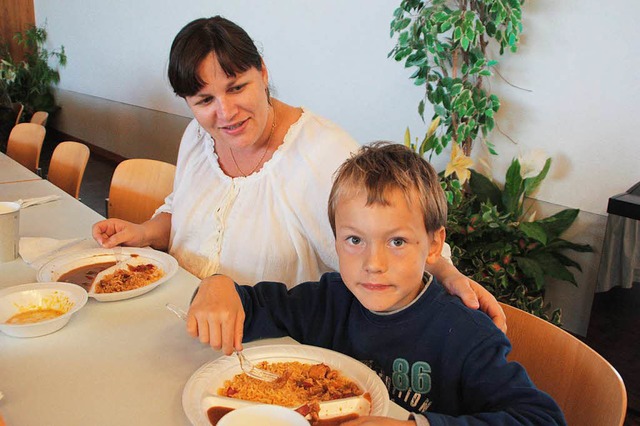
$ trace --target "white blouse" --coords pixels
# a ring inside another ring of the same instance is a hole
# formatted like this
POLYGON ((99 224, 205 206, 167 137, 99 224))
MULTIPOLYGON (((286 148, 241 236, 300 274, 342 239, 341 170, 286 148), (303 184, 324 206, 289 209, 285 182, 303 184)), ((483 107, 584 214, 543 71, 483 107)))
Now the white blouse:
POLYGON ((339 268, 333 238, 327 215, 327 205, 334 172, 360 146, 346 132, 331 122, 305 110, 297 122, 293 124, 271 159, 265 163, 260 171, 249 176, 232 178, 222 172, 214 148, 215 141, 193 120, 186 129, 180 146, 173 192, 156 212, 172 213, 169 253, 175 257, 183 268, 201 278, 217 273, 227 274, 240 284, 252 284, 265 280, 282 282, 291 287, 305 281, 317 280, 322 273, 339 268))

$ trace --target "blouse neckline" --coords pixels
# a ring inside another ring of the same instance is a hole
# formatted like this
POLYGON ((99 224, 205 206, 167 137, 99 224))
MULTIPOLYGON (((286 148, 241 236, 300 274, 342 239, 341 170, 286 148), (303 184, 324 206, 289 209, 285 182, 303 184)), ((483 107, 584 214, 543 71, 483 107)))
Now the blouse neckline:
POLYGON ((302 112, 299 118, 287 130, 282 142, 274 152, 270 159, 266 161, 258 171, 248 176, 244 176, 232 177, 227 175, 220 166, 215 148, 215 141, 210 134, 199 127, 204 134, 202 137, 207 145, 207 156, 218 174, 222 177, 227 180, 238 183, 243 182, 248 182, 259 179, 266 175, 270 174, 271 170, 275 168, 283 155, 288 150, 303 126, 305 122, 309 119, 309 113, 304 107, 300 107, 302 112))

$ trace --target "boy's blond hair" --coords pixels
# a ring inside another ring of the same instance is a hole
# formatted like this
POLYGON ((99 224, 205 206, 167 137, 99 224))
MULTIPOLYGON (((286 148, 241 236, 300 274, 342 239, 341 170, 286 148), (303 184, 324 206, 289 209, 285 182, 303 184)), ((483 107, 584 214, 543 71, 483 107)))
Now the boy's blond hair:
POLYGON ((366 206, 374 204, 385 205, 389 204, 385 196, 390 190, 397 189, 402 190, 409 205, 417 199, 422 212, 426 229, 428 233, 434 232, 445 226, 447 217, 447 203, 436 172, 430 164, 416 153, 403 145, 381 141, 361 148, 340 166, 336 172, 328 203, 328 213, 331 226, 335 237, 336 230, 335 223, 335 213, 338 200, 345 196, 355 196, 366 190, 367 197, 366 206))

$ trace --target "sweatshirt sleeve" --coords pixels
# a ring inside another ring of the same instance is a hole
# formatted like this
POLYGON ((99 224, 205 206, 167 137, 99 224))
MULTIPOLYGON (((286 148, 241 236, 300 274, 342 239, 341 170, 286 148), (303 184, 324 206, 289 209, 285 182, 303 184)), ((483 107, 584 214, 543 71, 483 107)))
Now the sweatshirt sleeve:
POLYGON ((339 275, 335 273, 327 273, 322 276, 319 282, 309 282, 300 284, 287 291, 285 284, 272 282, 262 282, 252 286, 237 286, 245 311, 244 340, 249 341, 266 338, 289 336, 301 343, 325 347, 331 347, 336 327, 347 318, 351 299, 346 288, 339 279, 339 275))
POLYGON ((559 407, 551 397, 534 386, 523 367, 519 363, 505 361, 510 345, 504 334, 496 333, 483 339, 466 353, 463 369, 463 381, 460 395, 466 412, 474 414, 455 417, 426 411, 425 415, 432 426, 441 425, 549 425, 567 425, 559 407))

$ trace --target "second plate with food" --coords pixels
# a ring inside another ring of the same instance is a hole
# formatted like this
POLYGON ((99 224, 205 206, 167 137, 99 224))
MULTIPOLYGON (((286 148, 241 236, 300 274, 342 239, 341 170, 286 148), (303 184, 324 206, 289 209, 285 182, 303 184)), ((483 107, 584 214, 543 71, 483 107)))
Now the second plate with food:
POLYGON ((167 253, 148 248, 122 247, 120 254, 116 255, 113 250, 100 248, 79 251, 63 255, 52 260, 43 265, 38 271, 36 279, 40 282, 51 282, 55 281, 70 282, 80 285, 87 290, 89 296, 99 301, 115 301, 127 299, 139 296, 152 290, 173 277, 179 268, 177 261, 167 253), (130 269, 136 269, 136 276, 133 280, 127 276, 130 269), (98 283, 101 279, 105 280, 98 289, 98 283), (144 279, 148 279, 149 283, 144 285, 144 279), (115 262, 119 261, 118 266, 114 269, 115 262))
MULTIPOLYGON (((389 408, 389 396, 385 385, 375 372, 359 361, 343 354, 327 349, 306 345, 288 344, 286 345, 272 345, 247 348, 243 352, 255 365, 264 360, 271 363, 297 361, 304 364, 315 364, 324 363, 358 385, 367 395, 334 400, 321 403, 320 418, 332 418, 354 413, 362 415, 385 416, 389 408)), ((191 423, 196 426, 210 426, 209 416, 212 409, 234 409, 259 403, 219 395, 217 390, 223 387, 226 380, 230 380, 242 371, 235 355, 221 357, 204 365, 191 376, 184 388, 182 398, 183 408, 191 423)))

